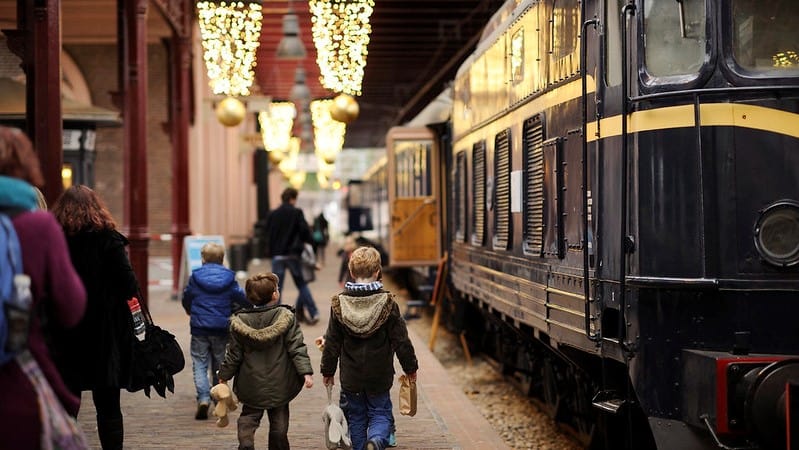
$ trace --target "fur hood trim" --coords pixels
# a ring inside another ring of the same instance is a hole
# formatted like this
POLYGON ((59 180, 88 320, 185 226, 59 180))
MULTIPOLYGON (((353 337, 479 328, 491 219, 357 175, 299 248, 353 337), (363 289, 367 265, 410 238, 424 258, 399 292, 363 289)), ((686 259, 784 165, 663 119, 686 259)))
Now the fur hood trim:
POLYGON ((350 295, 343 293, 333 297, 331 304, 333 312, 345 328, 353 335, 359 337, 369 337, 381 326, 387 321, 394 303, 393 294, 382 291, 369 295, 350 295))
POLYGON ((293 326, 295 319, 295 314, 288 308, 278 307, 260 311, 254 310, 232 316, 230 329, 232 334, 240 338, 243 344, 255 348, 260 348, 269 346, 282 336, 293 326))

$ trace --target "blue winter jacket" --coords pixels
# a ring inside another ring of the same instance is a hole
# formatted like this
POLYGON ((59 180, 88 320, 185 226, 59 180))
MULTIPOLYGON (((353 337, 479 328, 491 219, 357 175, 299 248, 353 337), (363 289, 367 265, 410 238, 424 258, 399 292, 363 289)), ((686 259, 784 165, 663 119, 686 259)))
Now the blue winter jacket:
POLYGON ((208 336, 212 335, 223 336, 228 334, 229 320, 233 311, 243 307, 250 307, 244 293, 235 278, 235 272, 221 265, 213 263, 207 263, 194 270, 184 290, 182 301, 183 307, 190 316, 191 335, 208 336))

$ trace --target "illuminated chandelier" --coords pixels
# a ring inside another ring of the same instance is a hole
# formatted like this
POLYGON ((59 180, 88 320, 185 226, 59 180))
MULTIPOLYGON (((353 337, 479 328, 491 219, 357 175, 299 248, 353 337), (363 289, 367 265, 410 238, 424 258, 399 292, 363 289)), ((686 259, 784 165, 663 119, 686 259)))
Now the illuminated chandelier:
POLYGON ((316 154, 328 164, 332 164, 343 147, 346 128, 345 124, 332 119, 329 112, 334 100, 313 100, 310 106, 314 132, 314 145, 316 154))
POLYGON ((249 95, 254 76, 253 68, 256 64, 256 51, 258 47, 262 21, 261 5, 259 1, 243 0, 239 1, 201 1, 197 3, 197 11, 209 83, 214 94, 228 96, 217 106, 217 116, 224 125, 233 126, 241 122, 245 112, 243 105, 233 97, 249 95), (232 105, 235 101, 240 105, 232 105))
POLYGON ((270 160, 274 163, 279 163, 289 151, 291 134, 294 120, 296 116, 296 109, 294 103, 290 102, 273 102, 269 104, 268 110, 259 112, 258 118, 264 149, 269 152, 270 160))
POLYGON ((369 20, 374 8, 374 0, 309 0, 309 8, 312 15, 312 34, 317 53, 317 63, 320 69, 320 81, 323 86, 335 92, 353 95, 360 95, 366 62, 367 50, 371 28, 369 20))

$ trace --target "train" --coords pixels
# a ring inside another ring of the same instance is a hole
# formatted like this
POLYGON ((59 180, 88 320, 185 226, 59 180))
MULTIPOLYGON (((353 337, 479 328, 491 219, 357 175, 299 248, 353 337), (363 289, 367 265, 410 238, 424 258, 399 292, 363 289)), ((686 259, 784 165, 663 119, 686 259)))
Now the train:
POLYGON ((452 83, 445 118, 392 128, 386 138, 386 160, 362 181, 374 210, 384 211, 384 235, 391 266, 412 269, 420 286, 428 286, 445 260, 445 294, 452 313, 473 349, 492 354, 506 374, 516 377, 553 418, 577 434, 591 449, 799 449, 799 114, 799 4, 792 1, 711 0, 510 0, 493 16, 475 50, 460 67, 452 83))

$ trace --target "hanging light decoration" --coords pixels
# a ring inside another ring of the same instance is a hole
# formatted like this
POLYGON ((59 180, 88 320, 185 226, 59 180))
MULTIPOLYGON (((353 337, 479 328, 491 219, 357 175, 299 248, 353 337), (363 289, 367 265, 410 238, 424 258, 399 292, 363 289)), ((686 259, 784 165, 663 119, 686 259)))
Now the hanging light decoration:
POLYGON ((314 144, 316 153, 328 164, 332 164, 343 147, 346 128, 344 123, 333 120, 330 114, 330 108, 334 100, 327 100, 316 100, 312 101, 310 106, 314 131, 314 144))
POLYGON ((333 91, 353 95, 360 95, 371 28, 369 21, 374 8, 374 0, 309 0, 309 8, 312 15, 312 34, 317 53, 317 63, 320 69, 320 81, 323 86, 333 91))
MULTIPOLYGON (((253 68, 256 63, 256 51, 258 47, 262 20, 261 2, 251 0, 229 1, 216 1, 201 1, 197 3, 197 11, 207 72, 210 86, 214 94, 225 95, 232 100, 228 102, 240 102, 233 97, 249 95, 254 76, 253 68)), ((241 122, 243 116, 237 121, 229 113, 233 108, 222 109, 218 105, 217 115, 225 126, 234 126, 241 122), (223 122, 223 115, 227 118, 223 122)))
POLYGON ((289 150, 286 156, 278 165, 279 170, 281 171, 286 179, 290 179, 291 175, 298 171, 298 158, 300 146, 300 139, 297 137, 291 137, 290 139, 289 150))
POLYGON ((270 160, 277 159, 282 160, 283 156, 277 156, 277 154, 285 154, 289 151, 291 134, 296 113, 296 109, 294 103, 290 102, 272 102, 266 111, 260 111, 258 117, 264 149, 270 153, 270 160), (275 158, 271 157, 272 152, 276 154, 275 158))

